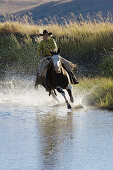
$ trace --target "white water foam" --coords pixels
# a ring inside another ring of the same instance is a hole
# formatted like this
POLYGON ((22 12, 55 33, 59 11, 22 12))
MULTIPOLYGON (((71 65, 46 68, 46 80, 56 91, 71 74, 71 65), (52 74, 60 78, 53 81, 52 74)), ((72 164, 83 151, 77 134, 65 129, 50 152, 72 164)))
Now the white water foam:
MULTIPOLYGON (((45 89, 41 87, 38 88, 38 90, 34 88, 35 78, 36 77, 31 77, 23 76, 25 77, 17 76, 11 76, 9 77, 8 77, 3 81, 0 82, 0 103, 5 104, 3 103, 14 104, 28 106, 57 106, 58 103, 51 97, 49 97, 49 96, 45 89)), ((76 95, 75 101, 76 105, 82 105, 81 101, 82 101, 83 96, 81 95, 76 95)), ((58 94, 58 98, 60 102, 60 106, 63 106, 64 109, 64 98, 60 95, 62 94, 58 94)), ((66 95, 68 98, 69 99, 67 92, 66 91, 66 95)))

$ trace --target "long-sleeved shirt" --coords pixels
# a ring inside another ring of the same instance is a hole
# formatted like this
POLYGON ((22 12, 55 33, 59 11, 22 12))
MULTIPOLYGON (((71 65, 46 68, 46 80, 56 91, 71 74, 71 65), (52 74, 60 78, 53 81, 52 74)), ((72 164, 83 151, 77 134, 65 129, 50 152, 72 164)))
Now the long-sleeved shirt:
POLYGON ((38 50, 38 55, 43 57, 46 56, 51 56, 50 50, 51 51, 56 51, 56 53, 58 49, 57 46, 56 41, 55 43, 54 39, 51 38, 47 40, 42 40, 39 45, 38 50))

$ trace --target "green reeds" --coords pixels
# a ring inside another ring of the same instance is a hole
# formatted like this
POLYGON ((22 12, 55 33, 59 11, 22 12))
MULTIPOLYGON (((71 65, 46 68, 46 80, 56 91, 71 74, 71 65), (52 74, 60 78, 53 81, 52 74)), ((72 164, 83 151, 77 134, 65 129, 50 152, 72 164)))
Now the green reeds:
POLYGON ((0 70, 5 71, 9 71, 7 70, 14 71, 14 69, 16 73, 20 73, 24 71, 24 72, 29 73, 31 74, 34 70, 36 73, 39 58, 38 57, 36 52, 37 48, 37 45, 33 44, 31 38, 29 36, 23 37, 24 38, 20 40, 19 38, 18 38, 13 34, 9 35, 4 35, 0 36, 0 42, 1 46, 0 51, 0 70))
POLYGON ((112 52, 108 54, 104 57, 104 58, 101 63, 101 68, 103 76, 108 77, 109 77, 113 78, 113 52, 112 52))
POLYGON ((81 97, 83 94, 83 98, 82 102, 88 105, 89 105, 101 108, 105 109, 104 108, 113 110, 113 79, 103 78, 96 78, 94 79, 84 79, 80 80, 80 84, 75 86, 74 87, 75 91, 79 91, 76 93, 80 93, 81 97))

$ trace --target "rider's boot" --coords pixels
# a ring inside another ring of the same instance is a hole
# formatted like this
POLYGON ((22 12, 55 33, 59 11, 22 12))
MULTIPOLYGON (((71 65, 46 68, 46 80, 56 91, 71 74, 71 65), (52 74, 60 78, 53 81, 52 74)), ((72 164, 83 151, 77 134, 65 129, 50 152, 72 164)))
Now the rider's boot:
POLYGON ((78 84, 79 83, 76 78, 73 72, 70 72, 71 82, 73 84, 78 84))

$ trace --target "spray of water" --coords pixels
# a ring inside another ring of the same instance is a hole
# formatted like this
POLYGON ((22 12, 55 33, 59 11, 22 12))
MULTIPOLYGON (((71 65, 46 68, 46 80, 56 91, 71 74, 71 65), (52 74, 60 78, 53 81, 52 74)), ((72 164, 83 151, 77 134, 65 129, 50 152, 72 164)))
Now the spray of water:
MULTIPOLYGON (((57 106, 58 103, 51 97, 50 98, 47 92, 46 92, 44 88, 40 87, 39 86, 38 90, 34 88, 35 76, 19 76, 15 75, 11 76, 12 75, 6 77, 4 81, 0 81, 0 103, 4 104, 4 103, 20 105, 29 106, 42 106, 40 107, 47 106, 57 106)), ((76 92, 76 95, 74 96, 75 100, 75 104, 78 105, 82 105, 81 100, 82 102, 83 95, 76 92)), ((60 93, 59 95, 58 93, 58 99, 60 100, 60 104, 63 105, 64 105, 64 100, 60 93)), ((66 95, 67 96, 68 96, 67 92, 66 95)))
POLYGON ((15 76, 11 76, 9 77, 8 77, 3 81, 0 82, 0 103, 11 103, 16 104, 29 105, 33 106, 38 105, 43 105, 43 103, 47 100, 48 103, 50 99, 47 96, 44 89, 43 88, 38 90, 38 91, 34 89, 34 77, 27 77, 15 76))

